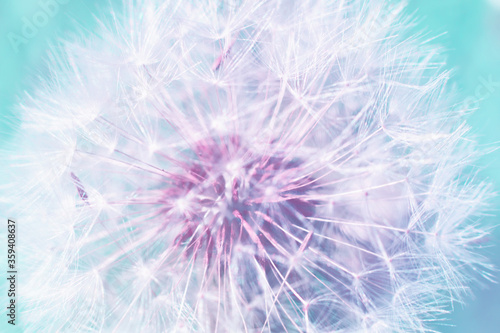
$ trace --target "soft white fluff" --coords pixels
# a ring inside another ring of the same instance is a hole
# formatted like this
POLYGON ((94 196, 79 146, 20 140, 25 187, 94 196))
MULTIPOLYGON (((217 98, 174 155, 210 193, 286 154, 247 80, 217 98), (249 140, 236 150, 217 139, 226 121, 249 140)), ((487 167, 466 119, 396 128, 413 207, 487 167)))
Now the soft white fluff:
POLYGON ((489 190, 468 172, 476 154, 463 119, 467 107, 456 102, 446 86, 449 74, 443 70, 439 50, 407 32, 410 21, 402 16, 402 6, 393 2, 346 0, 256 1, 177 0, 127 0, 105 15, 93 34, 57 45, 50 59, 47 73, 20 107, 23 118, 18 141, 8 159, 11 216, 19 220, 22 310, 21 325, 26 332, 422 332, 429 330, 427 321, 441 318, 451 300, 459 300, 477 271, 487 277, 488 264, 473 250, 482 243, 486 230, 476 222, 489 190))

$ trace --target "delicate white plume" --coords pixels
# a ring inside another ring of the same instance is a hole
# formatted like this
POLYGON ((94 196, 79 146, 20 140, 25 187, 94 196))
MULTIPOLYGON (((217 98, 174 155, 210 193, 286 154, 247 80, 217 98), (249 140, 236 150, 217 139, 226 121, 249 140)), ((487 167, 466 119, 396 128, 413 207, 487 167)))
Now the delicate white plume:
POLYGON ((403 7, 392 2, 347 0, 192 1, 128 0, 105 15, 93 34, 57 45, 52 54, 46 74, 20 107, 23 119, 17 142, 8 158, 11 215, 20 221, 22 322, 25 332, 423 332, 430 330, 427 321, 441 318, 451 300, 460 300, 472 278, 488 274, 487 261, 475 252, 487 232, 477 221, 489 193, 487 185, 475 180, 469 169, 476 155, 464 121, 466 106, 457 103, 447 87, 448 78, 437 48, 408 33, 409 20, 401 14, 403 7))

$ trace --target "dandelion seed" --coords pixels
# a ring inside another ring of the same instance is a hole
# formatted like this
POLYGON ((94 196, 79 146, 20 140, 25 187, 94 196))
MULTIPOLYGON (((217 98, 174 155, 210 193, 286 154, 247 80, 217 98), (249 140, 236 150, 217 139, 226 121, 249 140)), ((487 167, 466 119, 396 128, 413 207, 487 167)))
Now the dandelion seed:
POLYGON ((447 84, 449 73, 444 71, 436 49, 417 38, 405 38, 410 21, 402 15, 402 6, 391 7, 380 1, 315 1, 124 0, 123 9, 112 9, 91 37, 61 44, 50 63, 50 75, 44 77, 32 97, 26 97, 20 107, 23 120, 21 139, 12 148, 7 169, 13 215, 25 224, 23 272, 23 331, 33 332, 428 332, 450 302, 462 299, 472 278, 489 276, 490 265, 474 250, 486 241, 487 232, 478 219, 490 194, 488 185, 467 174, 476 155, 461 110, 457 110, 447 84))

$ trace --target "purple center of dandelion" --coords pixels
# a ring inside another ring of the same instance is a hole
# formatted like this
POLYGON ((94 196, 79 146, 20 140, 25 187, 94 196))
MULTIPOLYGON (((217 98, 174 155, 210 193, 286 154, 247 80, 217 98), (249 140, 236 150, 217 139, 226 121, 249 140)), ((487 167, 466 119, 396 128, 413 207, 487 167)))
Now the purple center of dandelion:
POLYGON ((289 239, 282 231, 292 225, 303 227, 304 217, 313 216, 315 209, 314 204, 303 198, 314 183, 311 177, 303 174, 302 161, 297 159, 289 159, 272 154, 266 155, 256 154, 236 136, 210 138, 196 144, 193 150, 196 156, 183 166, 185 172, 172 176, 175 181, 174 186, 165 192, 165 199, 169 204, 168 215, 183 219, 185 225, 176 240, 175 244, 196 248, 195 243, 204 240, 209 258, 213 249, 228 251, 236 244, 249 244, 266 249, 284 246, 281 240, 289 239))

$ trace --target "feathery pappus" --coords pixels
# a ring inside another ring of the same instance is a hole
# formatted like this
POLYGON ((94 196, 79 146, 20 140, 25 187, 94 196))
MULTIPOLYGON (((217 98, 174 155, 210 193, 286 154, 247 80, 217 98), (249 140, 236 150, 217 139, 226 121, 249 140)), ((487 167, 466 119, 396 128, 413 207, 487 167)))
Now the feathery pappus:
POLYGON ((93 33, 59 43, 48 58, 48 71, 18 107, 23 119, 18 139, 7 156, 12 215, 23 221, 23 330, 36 332, 429 332, 431 322, 444 316, 451 301, 463 299, 473 278, 490 277, 491 266, 477 251, 488 234, 479 219, 491 190, 487 184, 476 179, 472 166, 478 154, 464 119, 469 110, 451 90, 440 49, 422 37, 408 33, 413 20, 403 14, 404 5, 394 1, 260 0, 126 0, 102 15, 93 33))

